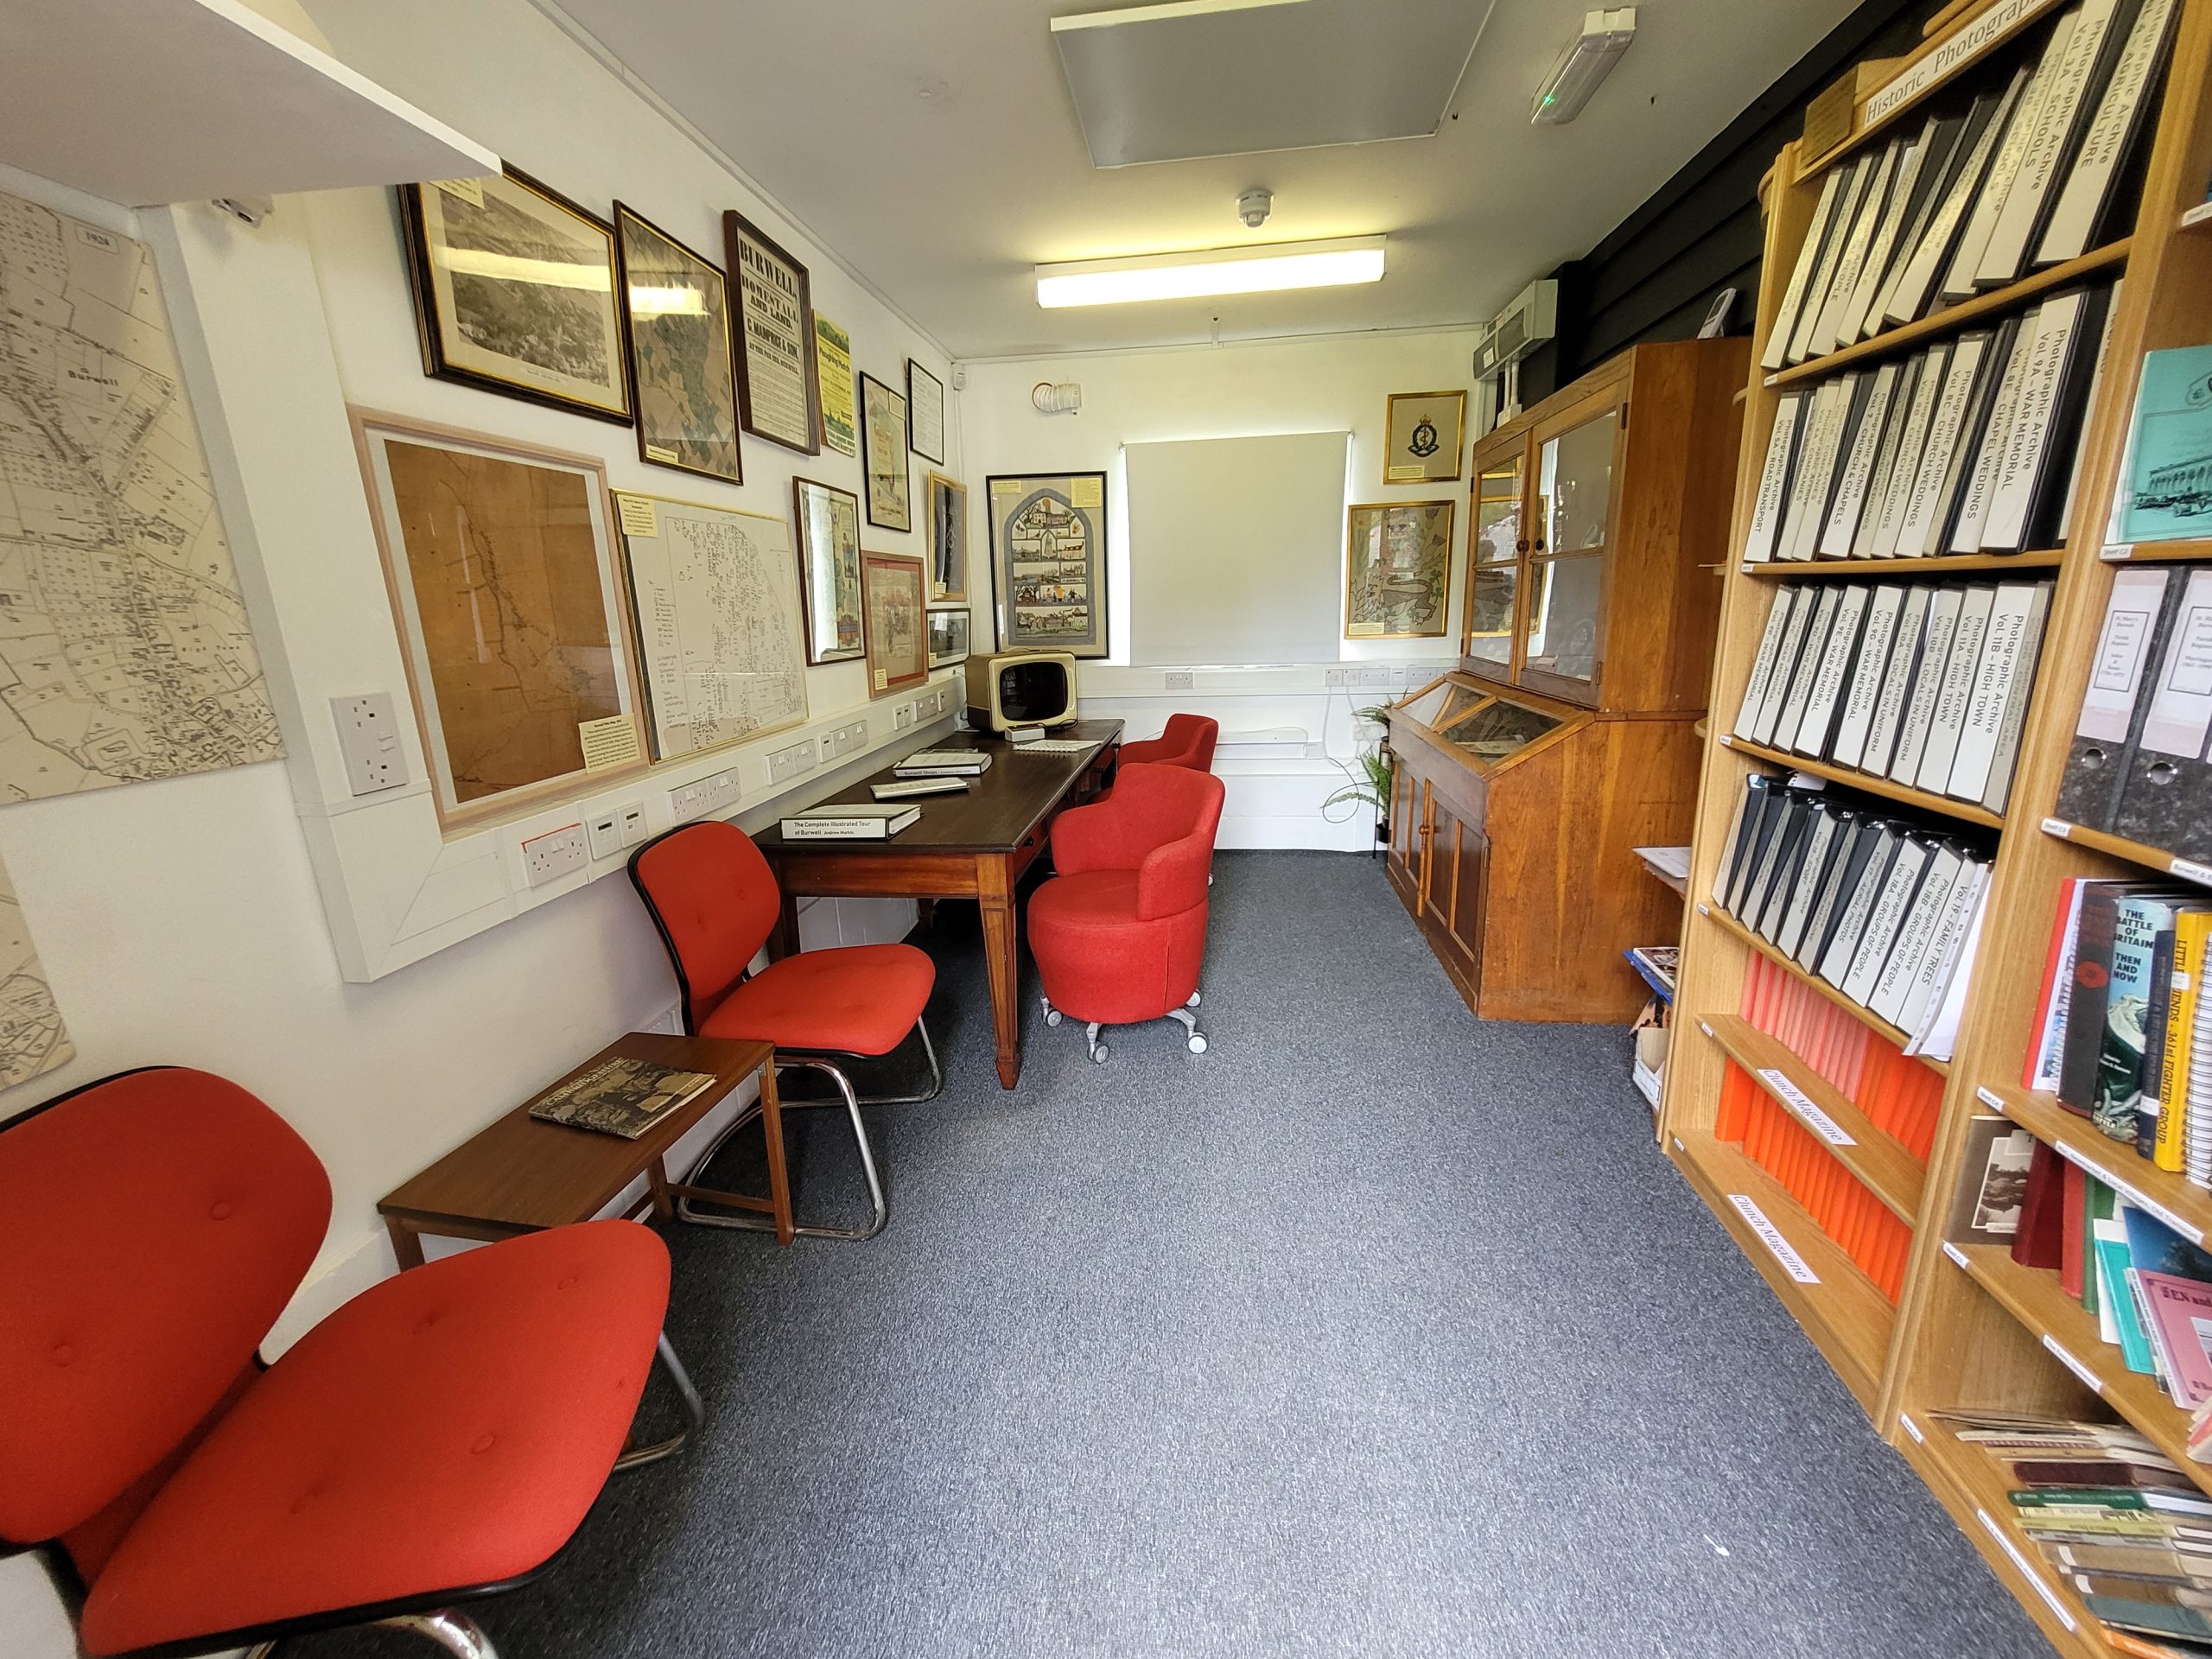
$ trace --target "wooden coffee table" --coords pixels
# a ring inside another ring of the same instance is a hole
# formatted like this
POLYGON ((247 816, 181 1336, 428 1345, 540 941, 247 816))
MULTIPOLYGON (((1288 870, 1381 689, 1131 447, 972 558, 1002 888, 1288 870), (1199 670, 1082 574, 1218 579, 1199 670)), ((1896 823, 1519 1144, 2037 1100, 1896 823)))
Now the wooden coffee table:
POLYGON ((675 1217, 673 1200, 680 1198, 771 1215, 779 1243, 788 1246, 795 1236, 770 1043, 633 1032, 614 1041, 558 1081, 567 1082, 610 1058, 622 1057, 715 1074, 717 1081, 634 1140, 533 1119, 521 1104, 378 1202, 402 1270, 423 1264, 423 1235, 491 1241, 592 1218, 642 1174, 649 1180, 651 1211, 661 1222, 675 1217), (766 1198, 670 1183, 664 1161, 667 1150, 747 1077, 758 1073, 771 1191, 766 1198))

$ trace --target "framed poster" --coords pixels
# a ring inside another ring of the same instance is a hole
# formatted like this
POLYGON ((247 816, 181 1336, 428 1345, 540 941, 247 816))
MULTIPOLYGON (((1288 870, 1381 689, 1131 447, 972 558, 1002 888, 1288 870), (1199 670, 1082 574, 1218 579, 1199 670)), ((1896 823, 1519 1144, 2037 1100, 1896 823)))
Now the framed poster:
POLYGON ((655 760, 664 761, 766 734, 804 721, 807 713, 801 603, 787 525, 777 518, 649 495, 618 492, 616 499, 655 760))
POLYGON ((875 697, 891 694, 926 677, 928 671, 922 561, 911 556, 863 553, 862 563, 870 696, 875 697))
POLYGON ((636 432, 641 460, 738 485, 742 480, 726 282, 721 269, 618 200, 614 208, 625 344, 636 408, 636 432))
POLYGON ((511 168, 499 176, 403 186, 399 194, 425 373, 626 424, 632 414, 619 316, 616 240, 612 226, 550 188, 511 168))
POLYGON ((929 597, 931 603, 967 601, 967 493, 963 485, 931 471, 925 475, 925 506, 929 539, 928 568, 929 597))
POLYGON ((1383 485, 1458 480, 1462 476, 1462 451, 1466 392, 1459 391, 1391 394, 1387 400, 1387 447, 1383 485))
POLYGON ((965 607, 952 608, 932 608, 927 612, 927 662, 931 670, 957 664, 969 656, 970 614, 965 607))
POLYGON ((356 411, 353 422, 442 823, 471 821, 644 766, 644 734, 601 463, 597 459, 523 447, 503 440, 356 411))
POLYGON ((940 465, 944 463, 944 389, 941 380, 910 358, 906 364, 906 380, 910 421, 909 442, 914 453, 940 465))
POLYGON ((863 373, 859 378, 868 522, 875 527, 900 531, 912 529, 906 401, 899 393, 863 373))
POLYGON ((1453 501, 1446 500, 1353 505, 1348 510, 1345 638, 1355 639, 1440 637, 1446 629, 1453 501))
POLYGON ((817 312, 814 321, 817 368, 817 376, 822 443, 829 449, 849 457, 857 457, 856 418, 849 334, 817 312))
POLYGON ((797 548, 804 607, 805 657, 810 665, 860 659, 867 651, 861 585, 859 501, 851 493, 802 478, 793 479, 797 548))
POLYGON ((735 365, 743 429, 804 454, 818 454, 819 394, 814 358, 814 332, 808 270, 734 209, 724 213, 727 264, 737 294, 739 336, 735 365))
POLYGON ((1105 563, 1106 514, 1104 472, 993 477, 987 480, 1000 648, 1067 651, 1078 658, 1103 658, 1108 649, 1105 563))

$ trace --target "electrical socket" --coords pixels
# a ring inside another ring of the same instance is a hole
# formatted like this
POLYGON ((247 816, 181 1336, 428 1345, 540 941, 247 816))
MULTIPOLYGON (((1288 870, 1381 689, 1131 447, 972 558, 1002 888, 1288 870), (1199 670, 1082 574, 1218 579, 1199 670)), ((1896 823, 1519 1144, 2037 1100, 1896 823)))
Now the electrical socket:
POLYGON ((823 734, 821 740, 821 753, 823 761, 835 761, 865 746, 868 739, 868 724, 865 719, 852 721, 823 734))
POLYGON ((722 811, 735 804, 742 793, 738 769, 730 768, 671 790, 669 798, 672 821, 680 823, 696 817, 722 811))
POLYGON ((1189 671, 1170 671, 1164 675, 1164 689, 1171 691, 1177 690, 1190 691, 1195 689, 1195 673, 1189 671))
POLYGON ((894 705, 893 712, 894 730, 903 730, 915 722, 917 709, 916 702, 909 701, 894 705))
POLYGON ((770 753, 766 757, 770 785, 779 784, 813 770, 818 763, 819 753, 813 740, 805 740, 770 753))
POLYGON ((1347 686, 1347 670, 1341 667, 1325 668, 1325 687, 1333 689, 1347 686))
POLYGON ((617 809, 620 823, 620 843, 624 849, 634 846, 645 839, 646 832, 645 820, 642 802, 625 803, 617 809))
POLYGON ((352 795, 361 796, 399 786, 408 780, 391 695, 380 692, 358 696, 334 697, 330 700, 352 795))
POLYGON ((587 868, 591 855, 586 826, 579 822, 523 841, 521 844, 526 885, 535 888, 587 868))
POLYGON ((617 855, 621 849, 620 828, 620 814, 619 810, 610 809, 588 820, 587 826, 590 855, 594 861, 617 855))

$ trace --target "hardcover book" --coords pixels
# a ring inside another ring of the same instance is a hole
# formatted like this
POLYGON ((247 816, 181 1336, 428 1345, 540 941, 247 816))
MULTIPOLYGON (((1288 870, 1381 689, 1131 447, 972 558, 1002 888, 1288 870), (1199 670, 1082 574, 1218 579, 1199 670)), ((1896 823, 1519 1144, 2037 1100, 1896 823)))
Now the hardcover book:
POLYGON ((669 1114, 716 1083, 716 1076, 618 1056, 550 1091, 529 1108, 530 1117, 628 1139, 637 1139, 669 1114))
POLYGON ((2145 354, 2141 372, 2123 485, 2120 537, 2128 543, 2202 537, 2208 531, 2205 514, 2212 512, 2212 345, 2155 350, 2145 354))

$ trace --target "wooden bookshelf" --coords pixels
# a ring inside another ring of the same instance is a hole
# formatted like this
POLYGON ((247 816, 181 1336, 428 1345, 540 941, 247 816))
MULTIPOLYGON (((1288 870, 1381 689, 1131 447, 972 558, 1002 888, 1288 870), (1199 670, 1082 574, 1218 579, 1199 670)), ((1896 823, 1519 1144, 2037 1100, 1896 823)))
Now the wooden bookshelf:
MULTIPOLYGON (((2107 1656, 2098 1624, 2015 1525, 1993 1465, 1945 1433, 1929 1414, 1966 1408, 2126 1420, 2179 1459, 2187 1417, 2100 1338, 2096 1322, 2048 1271, 2018 1267, 2003 1247, 1949 1245, 1943 1236, 1964 1169, 1970 1120, 1995 1111, 2189 1234, 2212 1235, 2212 1195, 2103 1136, 2083 1119, 2022 1085, 2062 885, 2067 879, 2164 871, 2212 886, 2212 873, 2152 848, 2050 819, 2115 569, 2127 561, 2212 560, 2212 538, 2106 550, 2103 533, 2121 474, 2135 387, 2145 351, 2212 341, 2212 215, 2203 199, 2212 171, 2212 0, 2183 0, 2133 225, 2089 256, 1780 374, 1751 373, 1739 447, 1732 553, 1743 546, 1782 392, 2010 311, 2087 276, 2122 277, 2101 377, 2086 416, 2072 524, 2063 546, 2009 557, 1746 566, 1732 556, 1721 572, 1723 598, 1690 882, 1693 894, 1709 894, 1745 777, 1754 770, 1797 771, 1987 832, 1996 845, 1987 907, 1932 1146, 1916 1188, 1863 1157, 1844 1166, 1913 1230, 1912 1247, 1896 1309, 1741 1149, 1714 1136, 1726 1065, 1778 1071, 1840 1123, 1829 1100, 1806 1086, 1811 1067, 1775 1063, 1780 1043, 1739 1020, 1747 975, 1763 957, 1840 1007, 1846 1001, 1709 903, 1686 907, 1676 1024, 1713 1033, 1678 1038, 1667 1070, 1660 1143, 1818 1347, 2062 1654, 2107 1656), (1750 679, 1768 607, 1792 580, 1948 577, 2022 569, 2056 576, 2037 674, 2005 816, 1732 738, 1727 733, 1750 679), (1729 1197, 1747 1193, 1821 1281, 1810 1287, 1794 1279, 1729 1197)), ((1931 90, 1988 53, 1959 53, 2002 1, 1961 6, 1907 57, 1857 73, 1850 134, 1810 162, 1786 145, 1760 189, 1766 240, 1752 350, 1763 353, 1828 168, 1925 114, 1926 93, 1866 121, 1866 106, 1895 77, 1941 57, 1931 90)), ((2018 52, 2019 29, 2006 29, 1986 50, 2018 52)), ((1853 1016, 1893 1042, 1902 1037, 1852 1004, 1853 1016)), ((2209 1492, 2212 1466, 2183 1462, 2209 1492)))
MULTIPOLYGON (((1726 912, 1700 903, 1697 909, 1719 929, 1737 939, 1743 946, 1762 956, 1789 976, 1859 1020, 1870 1029, 1902 1049, 1910 1042, 1910 1034, 1891 1025, 1816 974, 1809 972, 1726 912)), ((1920 1063, 1940 1073, 1948 1071, 1948 1063, 1919 1056, 1920 1063)))
POLYGON ((2105 556, 2108 562, 2117 563, 2202 563, 2212 560, 2212 538, 2189 538, 2133 543, 2107 550, 2105 556))

